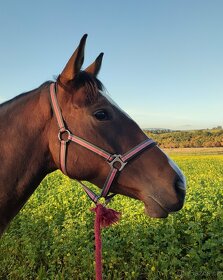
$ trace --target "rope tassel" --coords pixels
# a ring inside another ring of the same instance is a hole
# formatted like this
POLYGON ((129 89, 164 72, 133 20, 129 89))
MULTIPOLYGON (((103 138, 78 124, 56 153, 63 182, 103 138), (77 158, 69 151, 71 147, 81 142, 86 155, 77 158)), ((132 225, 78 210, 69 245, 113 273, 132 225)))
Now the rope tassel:
POLYGON ((91 211, 95 212, 94 232, 95 234, 95 262, 96 280, 102 280, 102 247, 101 232, 101 228, 103 227, 107 227, 118 222, 120 218, 121 214, 121 213, 109 208, 107 208, 103 205, 101 204, 97 204, 96 207, 91 209, 91 211))

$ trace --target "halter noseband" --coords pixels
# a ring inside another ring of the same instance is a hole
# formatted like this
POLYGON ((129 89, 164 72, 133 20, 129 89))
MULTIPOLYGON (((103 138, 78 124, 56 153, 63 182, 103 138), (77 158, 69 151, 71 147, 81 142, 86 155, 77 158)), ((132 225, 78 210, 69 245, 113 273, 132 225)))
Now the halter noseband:
POLYGON ((58 137, 60 144, 60 168, 62 172, 68 176, 66 168, 67 145, 70 141, 78 144, 102 157, 106 160, 110 167, 110 171, 105 182, 100 195, 97 195, 81 182, 80 182, 85 191, 91 200, 96 203, 103 196, 107 202, 116 194, 108 195, 112 184, 118 172, 121 172, 126 165, 131 159, 144 150, 151 147, 155 146, 156 144, 153 140, 148 138, 124 154, 123 155, 117 154, 111 154, 106 151, 83 139, 74 135, 66 128, 56 96, 56 83, 52 83, 50 86, 50 96, 52 108, 56 118, 59 128, 58 137))

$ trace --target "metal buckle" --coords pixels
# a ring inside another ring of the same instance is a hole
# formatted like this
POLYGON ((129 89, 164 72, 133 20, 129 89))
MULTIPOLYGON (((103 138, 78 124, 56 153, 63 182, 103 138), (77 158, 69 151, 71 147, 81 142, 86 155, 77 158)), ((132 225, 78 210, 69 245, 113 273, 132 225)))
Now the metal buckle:
POLYGON ((70 141, 70 139, 69 139, 71 135, 70 131, 66 129, 62 129, 64 130, 59 131, 58 136, 58 138, 60 142, 63 141, 66 143, 70 141), (67 133, 67 139, 64 140, 62 137, 62 135, 65 133, 67 133))
POLYGON ((127 163, 128 162, 123 162, 121 158, 121 155, 114 154, 113 157, 112 161, 109 162, 108 160, 108 164, 113 168, 115 168, 119 171, 120 171, 124 168, 127 163), (113 165, 117 162, 121 165, 119 168, 118 168, 113 165))

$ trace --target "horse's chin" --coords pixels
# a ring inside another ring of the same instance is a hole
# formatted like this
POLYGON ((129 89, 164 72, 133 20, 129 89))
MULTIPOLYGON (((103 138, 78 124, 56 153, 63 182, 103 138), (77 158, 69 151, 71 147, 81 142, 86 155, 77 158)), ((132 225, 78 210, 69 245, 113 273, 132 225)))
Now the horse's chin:
POLYGON ((152 198, 151 197, 146 201, 145 206, 145 214, 149 216, 149 217, 156 218, 166 218, 168 216, 168 212, 156 201, 152 198))

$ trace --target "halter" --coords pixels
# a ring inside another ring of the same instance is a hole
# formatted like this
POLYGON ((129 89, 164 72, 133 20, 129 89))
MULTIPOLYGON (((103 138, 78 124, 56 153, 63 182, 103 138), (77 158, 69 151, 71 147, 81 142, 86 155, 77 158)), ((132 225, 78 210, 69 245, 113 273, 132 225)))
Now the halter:
POLYGON ((67 175, 66 165, 67 149, 67 145, 70 141, 76 143, 89 150, 95 153, 104 158, 110 167, 110 171, 105 182, 101 192, 99 195, 96 194, 81 182, 80 182, 83 188, 89 197, 93 202, 97 203, 100 198, 104 197, 107 203, 115 194, 109 195, 110 188, 117 174, 121 172, 128 162, 134 157, 146 149, 155 146, 156 144, 153 140, 148 138, 124 154, 123 155, 117 154, 111 154, 106 151, 83 139, 77 136, 73 135, 70 131, 65 125, 57 99, 56 94, 56 83, 52 83, 50 86, 50 95, 52 108, 57 121, 59 130, 58 135, 58 139, 60 143, 60 168, 63 173, 67 175))

